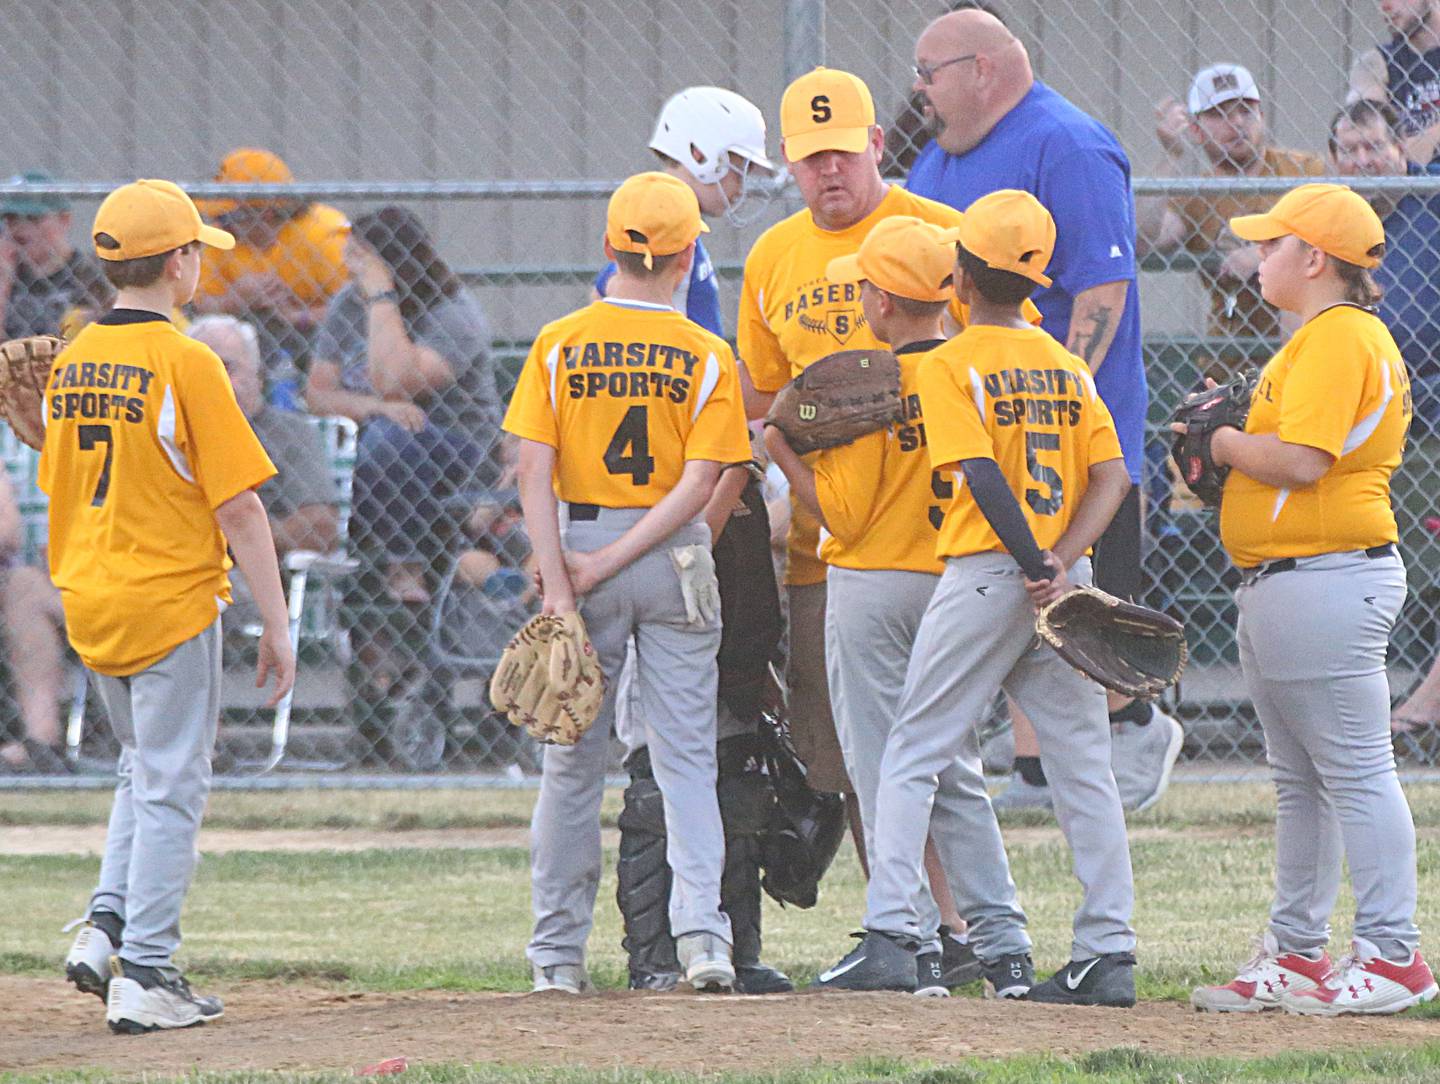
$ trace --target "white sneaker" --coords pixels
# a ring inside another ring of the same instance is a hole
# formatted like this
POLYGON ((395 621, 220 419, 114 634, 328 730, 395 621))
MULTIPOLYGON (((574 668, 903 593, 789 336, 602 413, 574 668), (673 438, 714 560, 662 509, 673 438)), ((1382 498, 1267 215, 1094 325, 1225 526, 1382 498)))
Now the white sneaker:
POLYGON ((1184 732, 1178 721, 1154 707, 1151 721, 1143 725, 1124 722, 1112 725, 1112 768, 1124 809, 1137 812, 1150 808, 1158 801, 1168 787, 1174 765, 1183 746, 1184 732))
POLYGON ((118 951, 120 946, 114 945, 104 931, 84 917, 68 923, 64 928, 64 932, 80 927, 65 960, 65 972, 67 980, 75 985, 80 992, 94 994, 106 1001, 110 975, 110 957, 118 951))
POLYGON ((584 965, 562 964, 546 966, 533 966, 532 971, 533 983, 531 991, 537 993, 555 991, 576 995, 591 991, 593 988, 584 965))
POLYGON ((728 992, 734 987, 735 975, 731 954, 731 946, 715 934, 699 932, 684 935, 676 940, 676 952, 687 982, 698 992, 728 992))
POLYGON ((1363 938, 1354 938, 1351 954, 1343 958, 1324 983, 1301 992, 1287 992, 1281 1002, 1283 1009, 1292 1014, 1326 1016, 1349 1014, 1394 1014, 1435 998, 1438 991, 1433 973, 1417 949, 1406 961, 1394 962, 1383 960, 1374 944, 1363 938))
POLYGON ((1281 1008, 1286 996, 1316 989, 1331 971, 1331 959, 1322 951, 1313 956, 1281 952, 1273 934, 1269 931, 1256 940, 1254 956, 1238 969, 1235 978, 1225 985, 1196 987, 1191 993, 1191 1003, 1196 1010, 1232 1013, 1257 1013, 1281 1008))
POLYGON ((140 971, 152 972, 150 968, 138 969, 124 966, 118 957, 112 957, 106 1016, 110 1029, 115 1033, 136 1034, 164 1029, 179 1029, 203 1024, 223 1017, 223 1006, 218 998, 197 996, 182 975, 166 978, 157 975, 144 980, 150 984, 145 986, 136 975, 140 971))

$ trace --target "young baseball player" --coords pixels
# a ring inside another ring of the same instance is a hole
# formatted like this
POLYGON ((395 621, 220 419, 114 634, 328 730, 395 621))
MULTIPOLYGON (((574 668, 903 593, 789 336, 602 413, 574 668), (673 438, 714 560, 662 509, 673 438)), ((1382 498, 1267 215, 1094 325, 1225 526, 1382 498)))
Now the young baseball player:
POLYGON ((728 988, 734 983, 730 925, 718 902, 725 843, 716 798, 716 655, 721 636, 708 529, 701 516, 723 466, 750 459, 735 358, 725 342, 672 309, 676 284, 690 271, 696 237, 706 230, 694 192, 675 177, 653 172, 632 176, 613 194, 608 209, 604 252, 619 265, 607 297, 542 328, 526 362, 503 427, 521 440, 518 488, 542 579, 545 613, 581 612, 611 685, 600 719, 575 746, 546 748, 541 790, 532 821, 532 898, 537 922, 528 952, 537 990, 583 991, 589 985, 583 959, 601 867, 599 816, 617 679, 628 641, 635 639, 640 710, 654 775, 664 800, 668 861, 673 874, 669 920, 684 978, 696 988, 728 988))
MULTIPOLYGON (((900 363, 905 421, 845 445, 820 452, 812 468, 793 451, 779 427, 767 427, 767 446, 788 477, 797 499, 821 524, 820 556, 827 566, 825 656, 837 733, 860 809, 867 853, 873 852, 875 798, 886 739, 899 703, 915 635, 943 567, 935 552, 937 532, 954 494, 954 484, 944 473, 932 471, 927 454, 927 433, 917 389, 917 374, 925 358, 944 342, 943 317, 953 298, 954 249, 941 228, 911 216, 895 215, 882 220, 869 232, 857 253, 830 261, 826 274, 829 282, 858 285, 863 313, 874 335, 892 349, 900 363)), ((921 942, 916 974, 902 988, 943 997, 950 986, 979 977, 973 958, 964 976, 946 972, 942 943, 952 957, 969 950, 949 938, 941 940, 939 909, 928 887, 921 886, 919 898, 921 942)), ((983 802, 983 776, 971 749, 939 772, 938 801, 983 802), (956 784, 955 774, 974 772, 966 787, 956 784)))
MULTIPOLYGON (((763 114, 751 101, 732 91, 711 85, 685 88, 665 102, 648 145, 660 163, 661 170, 685 182, 695 192, 704 216, 722 216, 735 227, 749 222, 768 202, 754 182, 778 171, 766 155, 766 128, 763 114)), ((671 304, 712 333, 723 335, 719 291, 712 262, 702 241, 698 240, 690 275, 681 281, 671 304)), ((594 286, 596 298, 605 296, 617 266, 612 261, 598 273, 594 286)))
POLYGON ((1385 663, 1389 637, 1407 592, 1389 491, 1390 477, 1400 462, 1413 407, 1406 367, 1390 333, 1372 310, 1380 294, 1370 274, 1384 255, 1384 226, 1367 201, 1343 185, 1306 184, 1289 191, 1269 212, 1229 220, 1239 238, 1261 244, 1260 284, 1266 302, 1302 318, 1302 325, 1261 373, 1244 431, 1221 427, 1210 440, 1214 462, 1231 468, 1221 496, 1221 539, 1243 577, 1237 592, 1239 659, 1262 727, 1277 792, 1276 884, 1269 925, 1254 956, 1228 985, 1194 990, 1196 1008, 1247 1013, 1277 1006, 1302 1014, 1393 1013, 1436 997, 1437 985, 1418 948, 1415 830, 1393 757, 1385 663), (1342 856, 1348 865, 1356 899, 1352 952, 1332 967, 1326 955, 1331 915, 1340 886, 1342 856))
POLYGON ((975 201, 947 237, 959 242, 955 274, 957 296, 969 306, 969 326, 923 359, 917 379, 932 469, 954 475, 957 493, 941 523, 937 551, 946 566, 920 624, 895 723, 886 742, 876 803, 875 842, 862 943, 823 977, 820 985, 865 989, 892 988, 915 970, 915 953, 922 931, 915 903, 927 830, 950 872, 987 978, 999 996, 1084 1004, 1134 1004, 1131 870, 1123 813, 1109 761, 1110 736, 1104 691, 1035 640, 1034 609, 1090 577, 1089 551, 1122 501, 1130 485, 1115 431, 1085 364, 1023 318, 1020 304, 1040 284, 1056 239, 1050 214, 1028 193, 1004 189, 975 201), (956 762, 1002 687, 1030 714, 1041 734, 1047 769, 1055 783, 1057 815, 1085 893, 1075 921, 1071 963, 1034 988, 1030 946, 997 823, 976 770, 953 776, 973 791, 967 803, 936 802, 937 777, 956 762))
POLYGON ((49 496, 49 569, 62 597, 69 640, 91 675, 123 751, 98 886, 66 962, 66 975, 79 989, 106 997, 108 1026, 119 1033, 185 1027, 220 1017, 221 1002, 194 993, 175 965, 181 907, 195 864, 198 830, 209 788, 221 679, 220 612, 230 600, 228 546, 254 594, 263 620, 256 685, 274 675, 273 706, 295 680, 286 609, 269 524, 256 489, 277 473, 239 408, 222 363, 211 349, 176 330, 168 316, 196 291, 202 244, 228 250, 232 235, 204 224, 189 196, 169 181, 141 180, 112 191, 97 211, 92 238, 107 277, 118 291, 113 309, 79 334, 57 359, 45 397, 46 436, 37 479, 49 496))

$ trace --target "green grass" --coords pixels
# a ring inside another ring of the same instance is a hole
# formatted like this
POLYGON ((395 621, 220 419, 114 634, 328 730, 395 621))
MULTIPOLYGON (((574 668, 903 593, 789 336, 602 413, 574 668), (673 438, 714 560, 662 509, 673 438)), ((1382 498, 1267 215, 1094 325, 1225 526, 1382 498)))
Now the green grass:
MULTIPOLYGON (((1039 1054, 999 1059, 965 1059, 939 1067, 884 1059, 870 1059, 846 1065, 794 1069, 776 1072, 692 1074, 656 1071, 489 1066, 413 1065, 399 1078, 407 1084, 696 1084, 701 1081, 717 1084, 1030 1084, 1043 1081, 1058 1084, 1303 1084, 1365 1084, 1420 1084, 1440 1079, 1440 1043, 1399 1051, 1381 1050, 1323 1054, 1287 1054, 1248 1060, 1229 1058, 1183 1058, 1149 1054, 1126 1046, 1070 1059, 1039 1054)), ((145 1075, 148 1084, 177 1081, 194 1084, 340 1084, 357 1079, 349 1072, 312 1073, 229 1072, 192 1074, 181 1077, 145 1075)), ((76 1072, 16 1075, 0 1074, 0 1082, 74 1084, 94 1084, 115 1079, 114 1073, 76 1072)))

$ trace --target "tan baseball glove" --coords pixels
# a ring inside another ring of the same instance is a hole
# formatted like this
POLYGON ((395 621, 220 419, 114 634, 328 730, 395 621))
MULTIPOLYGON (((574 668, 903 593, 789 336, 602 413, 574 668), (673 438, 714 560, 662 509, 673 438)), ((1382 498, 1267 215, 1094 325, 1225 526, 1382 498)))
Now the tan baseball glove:
POLYGON ((812 363, 777 393, 764 423, 781 429, 793 451, 801 455, 817 450, 846 444, 903 419, 898 361, 891 352, 880 350, 845 350, 812 363))
POLYGON ((1139 698, 1153 698, 1178 680, 1189 655, 1183 625, 1167 614, 1125 601, 1090 586, 1078 586, 1043 608, 1036 619, 1036 631, 1065 661, 1109 690, 1139 698))
POLYGON ((512 725, 524 727, 536 740, 557 745, 574 745, 594 722, 599 713, 606 690, 606 680, 579 613, 570 613, 563 617, 538 615, 525 624, 507 644, 490 684, 490 699, 495 709, 507 716, 512 725))
POLYGON ((41 335, 7 341, 0 345, 0 410, 19 439, 32 448, 39 450, 44 443, 43 398, 55 359, 67 344, 65 340, 55 336, 41 335))

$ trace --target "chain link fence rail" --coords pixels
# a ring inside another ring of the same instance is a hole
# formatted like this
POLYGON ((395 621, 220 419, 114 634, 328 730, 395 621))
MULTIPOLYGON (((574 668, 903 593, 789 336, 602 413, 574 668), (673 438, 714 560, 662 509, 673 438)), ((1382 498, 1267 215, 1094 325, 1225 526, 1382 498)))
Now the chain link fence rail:
MULTIPOLYGON (((945 3, 724 0, 700 5, 429 0, 222 0, 201 6, 172 0, 62 0, 0 8, 12 100, 0 127, 0 157, 27 180, 0 185, 0 285, 7 335, 80 326, 108 304, 108 291, 84 253, 95 204, 115 183, 139 175, 180 179, 243 242, 239 258, 211 255, 190 322, 223 356, 283 474, 266 499, 289 557, 291 591, 305 578, 300 663, 287 756, 267 779, 425 786, 433 778, 518 780, 537 771, 537 748, 486 710, 485 686, 500 645, 536 604, 500 413, 536 329, 587 299, 598 269, 604 201, 620 177, 654 163, 644 148, 660 104, 682 86, 709 82, 742 91, 765 111, 778 157, 778 103, 786 81, 821 61, 865 77, 888 132, 887 175, 900 179, 929 135, 910 75, 916 37, 945 3), (390 282, 401 294, 404 347, 378 345, 361 298, 390 282), (444 363, 416 380, 417 350, 444 363), (204 314, 231 314, 255 330, 252 336, 204 314), (335 227, 350 220, 361 252, 335 227)), ((1385 173, 1345 178, 1378 203, 1392 234, 1388 279, 1411 291, 1440 267, 1440 179, 1366 150, 1330 147, 1356 59, 1391 36, 1378 5, 1271 0, 994 0, 992 6, 1027 46, 1038 76, 1106 123, 1126 146, 1136 176, 1145 354, 1152 395, 1146 489, 1145 599, 1188 623, 1193 659, 1172 705, 1185 723, 1193 775, 1217 777, 1260 758, 1260 736, 1235 662, 1233 574, 1214 524, 1169 472, 1163 419, 1201 378, 1270 356, 1286 329, 1254 293, 1244 256, 1216 226, 1226 215, 1273 201, 1294 179, 1233 176, 1182 105, 1193 74, 1214 63, 1242 64, 1253 74, 1260 103, 1243 121, 1273 173, 1385 173)), ((9 682, 0 758, 31 752, 41 774, 0 774, 0 785, 104 778, 115 754, 102 713, 64 657, 56 595, 44 573, 45 509, 30 454, 7 436, 2 451, 19 525, 3 590, 9 682)), ((1440 298, 1424 294, 1396 329, 1416 376, 1418 419, 1393 494, 1412 590, 1392 643, 1392 686, 1402 698, 1430 665, 1440 640, 1440 443, 1434 411, 1440 298)), ((272 720, 253 687, 254 615, 242 597, 226 616, 226 679, 217 771, 238 786, 255 778, 273 746, 272 720)), ((731 327, 744 255, 762 230, 799 204, 788 194, 746 228, 718 227, 707 239, 731 327)), ((1406 754, 1430 764, 1437 749, 1426 732, 1405 738, 1406 754)))

